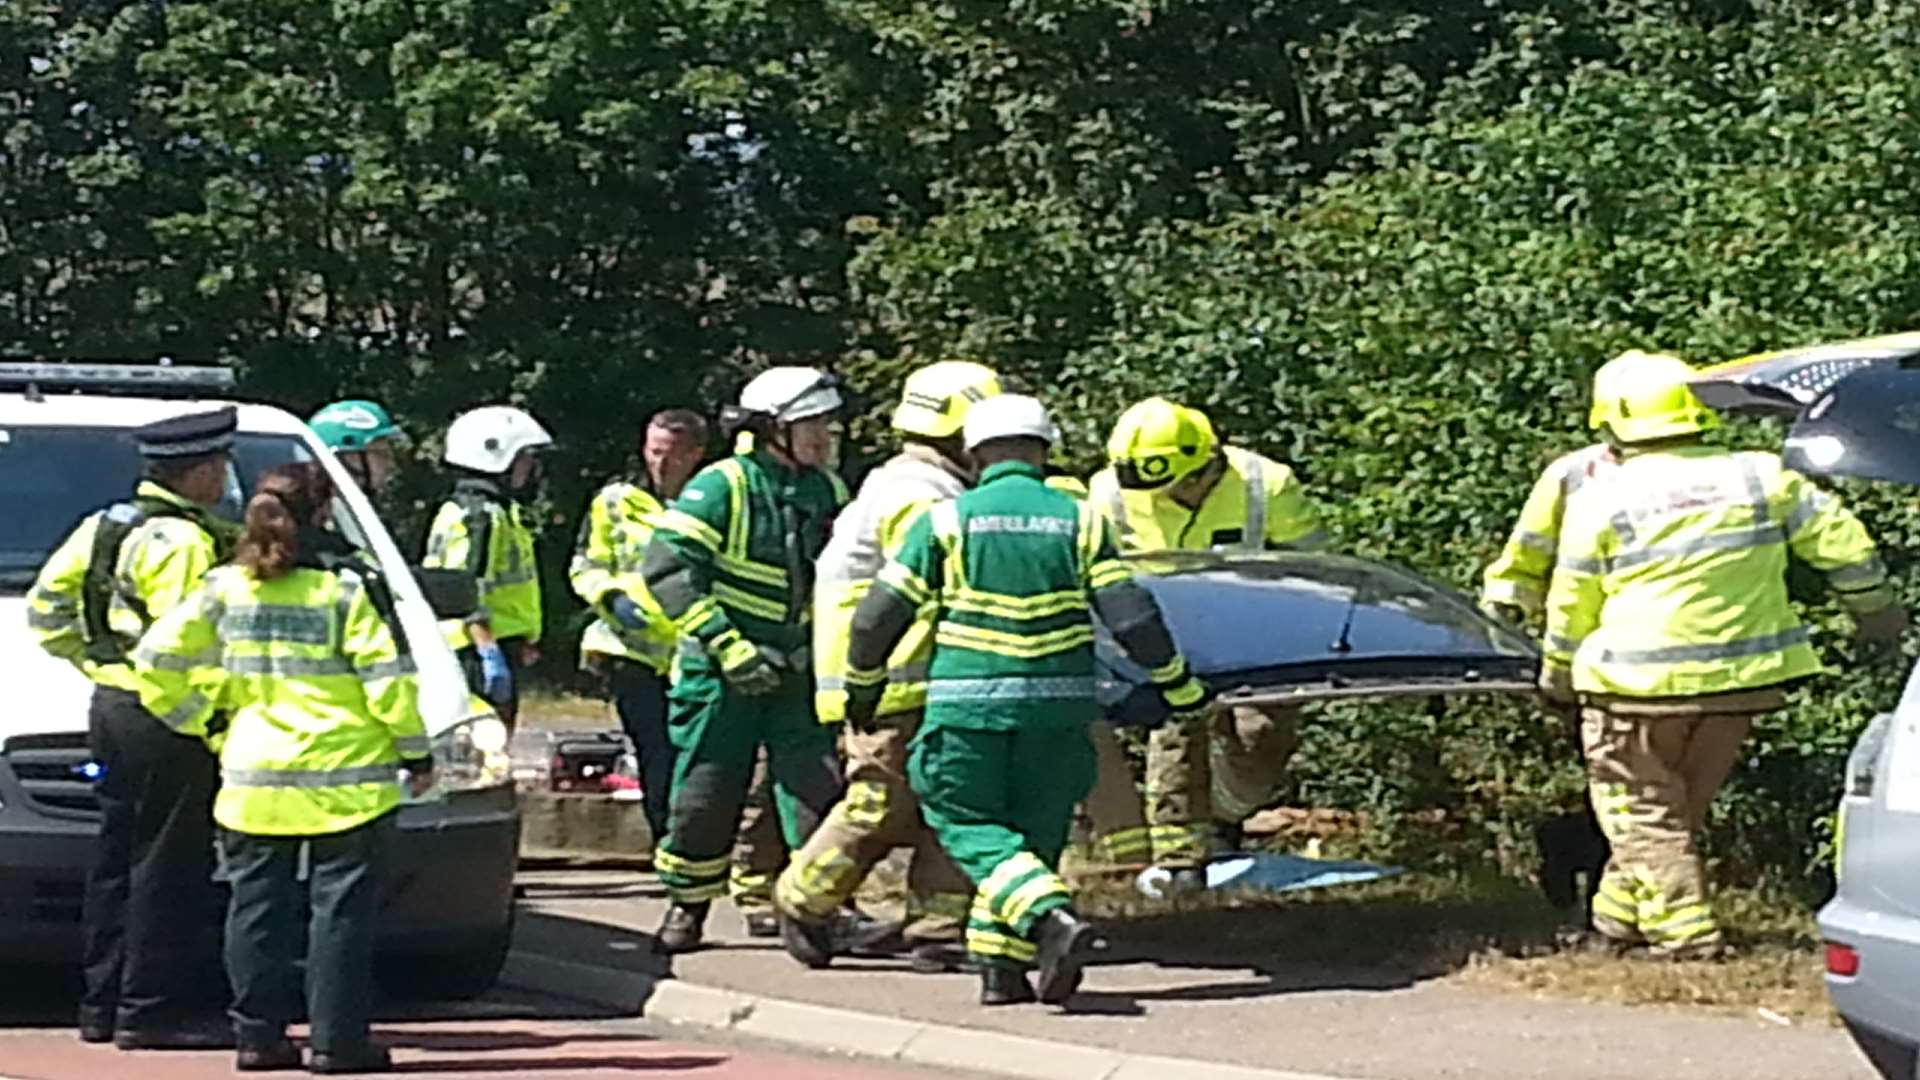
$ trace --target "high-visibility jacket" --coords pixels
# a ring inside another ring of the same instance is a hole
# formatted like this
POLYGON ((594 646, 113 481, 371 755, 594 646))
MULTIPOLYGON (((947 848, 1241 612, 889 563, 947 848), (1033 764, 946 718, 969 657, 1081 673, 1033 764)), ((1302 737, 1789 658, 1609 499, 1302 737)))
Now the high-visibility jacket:
POLYGON ((1326 538, 1315 510, 1290 467, 1236 447, 1224 447, 1227 467, 1197 509, 1190 509, 1167 497, 1164 491, 1122 490, 1113 469, 1102 470, 1089 480, 1089 500, 1113 524, 1122 553, 1146 551, 1223 549, 1252 551, 1275 549, 1311 550, 1323 546, 1326 538))
POLYGON ((273 581, 258 581, 242 566, 214 569, 200 590, 155 624, 135 649, 133 660, 143 704, 177 732, 207 736, 216 711, 229 719, 219 739, 222 785, 214 806, 214 819, 229 829, 257 835, 316 836, 354 828, 393 809, 400 801, 397 770, 402 761, 428 758, 430 744, 418 709, 415 667, 370 595, 374 582, 349 568, 326 570, 304 564, 273 581))
POLYGON ((789 469, 763 450, 722 459, 702 470, 659 518, 643 565, 647 586, 683 636, 676 667, 676 678, 716 671, 712 657, 743 638, 794 658, 808 646, 814 566, 847 491, 837 477, 820 469, 789 469))
POLYGON ((467 622, 484 622, 497 638, 521 638, 537 642, 542 634, 541 588, 535 548, 535 533, 526 508, 506 495, 493 480, 465 479, 457 482, 453 496, 439 508, 430 528, 423 567, 466 570, 477 580, 480 607, 468 620, 444 620, 441 627, 448 641, 456 650, 470 645, 467 622))
POLYGON ((1124 648, 1160 687, 1184 687, 1192 701, 1168 701, 1179 708, 1198 701, 1205 691, 1193 683, 1154 603, 1116 553, 1109 525, 1091 506, 1046 486, 1039 469, 1014 461, 988 467, 977 488, 917 516, 856 613, 847 677, 850 688, 874 687, 886 680, 884 661, 919 611, 931 608, 935 625, 926 707, 926 725, 1001 731, 1023 727, 1080 725, 1096 719, 1093 615, 1097 611, 1124 648))
MULTIPOLYGON (((932 504, 956 497, 967 489, 967 480, 953 464, 929 447, 909 443, 897 455, 867 475, 856 497, 837 518, 832 536, 818 561, 814 595, 813 650, 816 716, 824 723, 845 720, 847 651, 854 613, 891 553, 897 550, 911 521, 932 504)), ((887 686, 877 713, 883 716, 915 711, 925 706, 927 666, 931 653, 931 623, 921 619, 895 649, 887 664, 887 686)))
POLYGON ((1635 697, 1682 697, 1766 687, 1820 671, 1808 634, 1789 603, 1785 580, 1789 552, 1824 574, 1848 607, 1857 612, 1876 610, 1892 602, 1884 570, 1866 530, 1840 503, 1768 452, 1730 452, 1698 445, 1625 452, 1622 462, 1568 499, 1546 613, 1545 661, 1550 668, 1568 669, 1576 691, 1635 697))
POLYGON ((1602 442, 1564 455, 1553 461, 1534 483, 1500 556, 1484 572, 1481 602, 1513 605, 1532 615, 1543 608, 1554 564, 1567 499, 1590 480, 1618 464, 1619 459, 1612 447, 1602 442))
POLYGON ((598 655, 626 658, 664 675, 670 669, 678 632, 645 585, 641 565, 658 517, 665 509, 654 494, 641 484, 617 480, 601 489, 594 498, 582 527, 570 569, 570 582, 575 593, 599 615, 584 633, 580 647, 583 656, 598 655), (637 630, 617 623, 608 614, 607 602, 617 593, 630 597, 646 617, 646 628, 637 630))
POLYGON ((44 651, 74 664, 100 685, 131 691, 137 686, 124 657, 152 622, 172 609, 194 590, 220 557, 220 540, 231 530, 207 511, 157 483, 141 482, 133 500, 89 515, 62 543, 42 569, 27 598, 29 629, 44 651), (115 552, 100 552, 103 526, 122 537, 115 552), (102 566, 97 589, 89 589, 87 580, 97 554, 113 562, 102 566))

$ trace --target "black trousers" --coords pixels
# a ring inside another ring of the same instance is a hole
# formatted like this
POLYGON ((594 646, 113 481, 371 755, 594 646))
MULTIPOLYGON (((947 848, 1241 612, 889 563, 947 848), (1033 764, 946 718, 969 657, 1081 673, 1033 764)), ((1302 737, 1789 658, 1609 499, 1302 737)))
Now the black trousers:
POLYGON ((624 731, 633 744, 643 787, 643 808, 656 843, 666 835, 674 755, 667 731, 667 679, 643 664, 617 658, 608 658, 604 661, 611 696, 624 731))
POLYGON ((262 1046, 282 1038, 288 1025, 300 1017, 303 997, 311 1025, 311 1048, 318 1053, 351 1054, 368 1044, 374 989, 374 946, 381 873, 395 820, 390 812, 362 826, 344 832, 313 836, 265 836, 222 830, 222 841, 232 888, 226 931, 226 966, 234 992, 233 1015, 236 1037, 241 1046, 262 1046), (299 976, 303 918, 306 922, 306 972, 304 995, 299 976))
MULTIPOLYGON (((512 674, 513 686, 511 699, 506 703, 492 702, 502 721, 511 732, 516 726, 519 698, 521 693, 519 655, 526 639, 519 637, 496 639, 503 653, 508 670, 512 674)), ((457 650, 457 657, 472 692, 485 698, 483 670, 477 649, 472 644, 457 650)))
POLYGON ((79 1016, 81 1025, 144 1033, 217 1020, 227 997, 219 966, 221 891, 214 881, 212 806, 218 778, 218 762, 201 740, 175 734, 142 707, 136 694, 97 686, 89 710, 90 751, 106 771, 95 786, 103 815, 89 870, 83 908, 85 988, 79 1016))

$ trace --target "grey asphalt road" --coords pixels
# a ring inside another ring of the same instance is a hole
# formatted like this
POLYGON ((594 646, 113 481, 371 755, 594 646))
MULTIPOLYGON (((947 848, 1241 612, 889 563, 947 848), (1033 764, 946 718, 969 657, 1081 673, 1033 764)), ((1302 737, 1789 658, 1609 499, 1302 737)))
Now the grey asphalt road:
MULTIPOLYGON (((1259 912, 1199 935, 1182 933, 1177 923, 1146 936, 1117 935, 1109 961, 1092 969, 1070 1012, 1033 1008, 982 1010, 974 1001, 977 986, 970 977, 916 975, 893 961, 841 962, 823 973, 803 970, 771 942, 744 938, 737 916, 723 903, 712 915, 714 948, 674 959, 673 974, 698 984, 892 1017, 1090 1045, 1121 1052, 1174 1056, 1362 1080, 1612 1080, 1642 1072, 1689 1080, 1876 1080, 1843 1032, 1823 1025, 1780 1026, 1760 1018, 1677 1008, 1617 1006, 1524 996, 1429 977, 1429 973, 1362 967, 1344 970, 1297 966, 1263 944, 1259 912)), ((649 874, 568 872, 526 875, 523 884, 523 945, 578 961, 628 967, 653 964, 650 934, 665 906, 649 874)))

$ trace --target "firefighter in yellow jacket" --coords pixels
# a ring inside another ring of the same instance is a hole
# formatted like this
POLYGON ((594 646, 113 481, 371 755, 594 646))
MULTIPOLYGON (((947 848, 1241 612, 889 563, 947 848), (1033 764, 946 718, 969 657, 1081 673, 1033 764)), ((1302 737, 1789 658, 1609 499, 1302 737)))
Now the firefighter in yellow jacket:
POLYGON ((231 888, 226 954, 241 1071, 300 1068, 302 1052, 285 1035, 300 1016, 300 944, 307 937, 305 980, 314 1073, 379 1072, 390 1067, 388 1053, 369 1039, 375 926, 403 767, 416 795, 429 787, 433 760, 417 703, 413 663, 384 580, 362 555, 326 527, 335 490, 322 466, 304 463, 269 469, 256 484, 232 565, 211 571, 202 588, 150 628, 133 655, 142 701, 157 714, 177 717, 181 732, 208 734, 219 749, 222 786, 213 808, 231 888), (209 729, 217 709, 227 726, 209 729))
POLYGON ((89 711, 89 745, 102 817, 89 865, 84 904, 84 989, 79 1016, 80 1037, 89 1042, 113 1041, 123 1049, 209 1048, 227 1045, 232 1036, 221 1014, 225 995, 217 933, 210 931, 220 900, 212 885, 213 851, 209 815, 217 778, 214 763, 199 740, 179 735, 177 717, 143 709, 127 655, 146 628, 192 593, 230 545, 232 527, 209 512, 227 490, 236 413, 228 408, 165 419, 134 432, 147 472, 131 499, 87 517, 51 557, 28 596, 28 626, 43 650, 80 668, 95 684, 89 711))
MULTIPOLYGON (((779 878, 774 895, 788 952, 807 966, 824 967, 834 954, 833 919, 874 866, 898 846, 912 846, 909 910, 904 935, 917 969, 945 970, 964 960, 963 927, 972 888, 924 824, 905 776, 908 748, 920 726, 926 699, 926 668, 931 652, 930 625, 922 623, 896 648, 888 666, 889 683, 872 722, 842 735, 848 789, 779 878)), ((891 423, 904 441, 899 452, 868 475, 853 502, 842 512, 818 562, 814 590, 815 713, 822 723, 839 723, 846 718, 846 666, 853 614, 915 517, 935 503, 958 497, 975 477, 960 436, 973 404, 1001 393, 999 377, 990 367, 968 361, 946 361, 922 367, 907 377, 891 423)))
POLYGON ((430 527, 424 567, 466 569, 478 580, 480 607, 466 619, 442 624, 448 641, 456 649, 472 689, 494 705, 510 728, 517 720, 517 669, 538 660, 543 621, 540 580, 531 515, 519 498, 531 488, 538 471, 537 452, 553 443, 548 431, 526 412, 507 406, 485 406, 462 414, 449 426, 443 460, 462 473, 448 501, 441 506, 430 527))
POLYGON ((1781 707, 1788 686, 1820 671, 1820 664, 1789 601, 1785 581, 1789 553, 1825 574, 1871 644, 1895 639, 1905 624, 1869 535, 1841 503, 1767 453, 1730 451, 1704 445, 1699 436, 1718 423, 1689 388, 1690 368, 1677 358, 1659 357, 1606 388, 1607 434, 1620 463, 1567 499, 1548 597, 1542 689, 1552 701, 1580 703, 1591 798, 1614 851, 1592 908, 1595 926, 1606 937, 1673 956, 1712 955, 1722 946, 1694 841, 1718 787, 1733 767, 1754 716, 1781 707))
MULTIPOLYGON (((1121 416, 1108 439, 1109 468, 1095 475, 1089 485, 1089 501, 1111 520, 1122 554, 1167 550, 1313 550, 1326 542, 1317 513, 1289 466, 1221 442, 1206 415, 1156 396, 1137 403, 1121 416)), ((1211 717, 1158 728, 1150 738, 1147 780, 1148 845, 1153 862, 1172 871, 1172 889, 1185 892, 1204 888, 1204 868, 1216 826, 1230 845, 1238 845, 1240 823, 1282 791, 1287 763, 1298 742, 1298 711, 1284 708, 1233 708, 1211 717)), ((1110 857, 1137 854, 1139 843, 1124 837, 1102 836, 1096 842, 1110 857)))

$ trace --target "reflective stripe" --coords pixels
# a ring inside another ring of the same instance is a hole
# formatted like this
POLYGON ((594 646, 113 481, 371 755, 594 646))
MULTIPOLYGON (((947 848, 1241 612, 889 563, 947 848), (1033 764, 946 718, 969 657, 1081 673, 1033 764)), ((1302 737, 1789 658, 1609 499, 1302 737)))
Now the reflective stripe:
POLYGON ((1796 536, 1810 523, 1832 504, 1832 500, 1822 492, 1810 487, 1807 490, 1807 497, 1797 502, 1790 510, 1787 520, 1787 534, 1791 537, 1796 536))
POLYGON ((935 638, 936 644, 971 649, 1022 659, 1035 659, 1093 643, 1095 632, 1089 623, 1042 634, 1024 635, 1005 633, 943 622, 938 627, 935 638))
POLYGON ((1863 562, 1830 570, 1826 574, 1827 579, 1835 588, 1848 589, 1859 589, 1877 586, 1886 579, 1886 571, 1884 566, 1876 555, 1863 562))
MULTIPOLYGON (((884 681, 892 685, 925 683, 929 679, 930 664, 925 658, 915 662, 884 670, 884 681)), ((817 692, 836 692, 845 690, 851 685, 873 686, 880 680, 865 682, 851 681, 839 674, 816 675, 814 685, 817 692)), ((861 673, 861 677, 871 677, 869 673, 861 673)))
POLYGON ((324 770, 306 769, 244 768, 222 768, 222 780, 225 785, 232 787, 278 788, 324 788, 395 782, 397 778, 397 765, 385 764, 324 770))
POLYGON ((696 543, 717 554, 723 541, 720 533, 705 522, 683 511, 670 509, 662 514, 656 527, 657 531, 665 531, 696 543))
POLYGON ((189 672, 199 668, 217 666, 222 658, 218 648, 209 649, 190 655, 166 653, 142 646, 131 655, 133 664, 159 671, 176 672, 189 672))
POLYGON ((354 672, 364 681, 373 681, 417 674, 416 666, 411 656, 402 656, 393 660, 380 662, 361 667, 355 667, 354 672))
POLYGON ((1770 502, 1765 485, 1755 464, 1754 459, 1747 455, 1743 454, 1737 457, 1742 472, 1742 480, 1753 514, 1753 520, 1756 525, 1763 525, 1772 522, 1770 502))
POLYGON ((78 614, 81 606, 77 599, 36 585, 29 594, 27 599, 29 604, 51 612, 67 612, 78 614))
POLYGON ((724 554, 717 556, 717 565, 725 572, 755 583, 783 589, 788 588, 789 580, 786 571, 782 568, 724 554))
POLYGON ((715 582, 712 587, 712 597, 721 605, 761 619, 773 622, 785 622, 787 617, 787 607, 781 602, 758 596, 722 582, 715 582))
POLYGON ((1809 633, 1805 627, 1796 627, 1789 630, 1765 636, 1724 643, 1708 643, 1672 646, 1642 650, 1603 650, 1599 659, 1600 663, 1629 664, 1656 664, 1707 661, 1759 655, 1783 650, 1809 641, 1809 633))
POLYGON ((79 618, 78 610, 51 612, 45 612, 29 606, 27 613, 27 626, 32 631, 55 631, 77 626, 79 618))
POLYGON ((1751 549, 1783 543, 1786 538, 1777 525, 1768 524, 1749 528, 1712 533, 1704 536, 1688 538, 1617 553, 1610 559, 1611 569, 1618 570, 1647 563, 1681 558, 1712 552, 1751 549))
POLYGON ((327 610, 297 605, 259 605, 230 606, 218 622, 219 637, 226 642, 282 642, 317 645, 332 645, 332 625, 327 610))
POLYGON ((1605 560, 1596 557, 1570 556, 1559 556, 1554 566, 1557 572, 1588 575, 1598 575, 1605 572, 1608 564, 1605 560))
POLYGON ((236 675, 289 677, 293 678, 350 675, 354 673, 351 664, 342 656, 313 657, 270 655, 237 655, 228 654, 222 666, 228 673, 236 675))
POLYGON ((169 728, 178 730, 191 722, 210 707, 210 702, 201 692, 194 691, 166 713, 158 718, 169 728))
POLYGON ((1547 634, 1544 639, 1543 646, 1545 652, 1552 655, 1571 656, 1578 648, 1580 642, 1555 634, 1547 634))
POLYGON ((957 611, 1015 620, 1037 619, 1087 610, 1086 594, 1079 589, 1027 596, 992 593, 963 588, 945 591, 942 598, 944 607, 949 611, 957 611))
POLYGON ((1510 543, 1531 550, 1551 556, 1556 553, 1557 545, 1555 539, 1544 534, 1522 528, 1516 528, 1510 537, 1510 543))
POLYGON ((1060 676, 1012 676, 1001 678, 960 679, 936 679, 930 682, 928 689, 928 703, 1037 699, 1091 699, 1095 689, 1095 679, 1086 677, 1060 676))
POLYGON ((1090 571, 1088 577, 1088 586, 1092 591, 1131 581, 1134 576, 1130 568, 1118 560, 1107 560, 1095 564, 1090 571))
POLYGON ((431 751, 430 739, 426 735, 398 737, 394 740, 396 751, 406 758, 417 758, 427 756, 431 751))
POLYGON ((1246 469, 1244 474, 1246 507, 1246 518, 1240 548, 1252 551, 1264 551, 1267 532, 1269 506, 1265 484, 1264 460, 1255 454, 1245 459, 1246 469))

